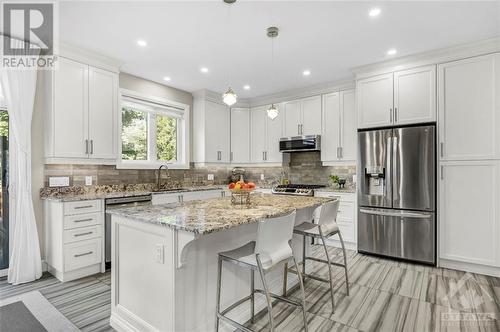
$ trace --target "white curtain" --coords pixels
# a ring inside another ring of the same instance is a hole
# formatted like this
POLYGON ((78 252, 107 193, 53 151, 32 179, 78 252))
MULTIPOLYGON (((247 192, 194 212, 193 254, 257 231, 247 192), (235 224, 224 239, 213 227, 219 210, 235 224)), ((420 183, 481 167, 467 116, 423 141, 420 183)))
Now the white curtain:
MULTIPOLYGON (((9 190, 10 199, 9 218, 9 225, 13 230, 9 239, 12 245, 12 250, 9 261, 8 282, 14 284, 18 284, 32 281, 41 277, 42 273, 40 249, 32 198, 31 177, 31 127, 36 87, 37 71, 32 69, 22 70, 0 69, 0 83, 5 100, 6 107, 9 113, 10 126, 9 143, 9 157, 10 161, 9 190)), ((25 42, 18 40, 13 41, 20 46, 25 42)), ((21 51, 19 55, 23 55, 21 51)))

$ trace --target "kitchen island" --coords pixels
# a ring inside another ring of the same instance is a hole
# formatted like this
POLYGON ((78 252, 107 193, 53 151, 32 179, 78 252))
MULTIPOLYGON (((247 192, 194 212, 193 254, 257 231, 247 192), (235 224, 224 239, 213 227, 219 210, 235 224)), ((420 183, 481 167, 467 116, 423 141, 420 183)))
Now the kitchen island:
MULTIPOLYGON (((236 248, 255 239, 258 221, 284 215, 297 210, 296 223, 312 220, 315 208, 332 199, 324 198, 270 195, 253 193, 250 206, 232 205, 230 197, 219 198, 164 205, 136 207, 112 210, 112 303, 111 326, 119 331, 214 331, 217 259, 218 252, 236 248)), ((221 303, 224 307, 248 295, 250 288, 250 274, 248 270, 224 265, 221 303)), ((271 291, 282 294, 282 268, 278 268, 266 275, 271 291)), ((235 309, 230 317, 242 323, 250 318, 249 302, 235 309)), ((293 242, 296 254, 301 254, 302 238, 296 237, 293 242)), ((256 313, 265 307, 264 297, 256 296, 256 313)), ((298 281, 296 276, 290 274, 288 284, 292 288, 298 281)))

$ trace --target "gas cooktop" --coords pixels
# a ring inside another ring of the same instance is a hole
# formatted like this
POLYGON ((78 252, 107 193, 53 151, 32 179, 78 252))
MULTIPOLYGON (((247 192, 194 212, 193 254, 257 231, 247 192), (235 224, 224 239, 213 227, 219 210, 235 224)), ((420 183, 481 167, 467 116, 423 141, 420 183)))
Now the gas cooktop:
POLYGON ((279 185, 273 188, 272 192, 275 194, 298 195, 303 196, 313 196, 314 194, 314 189, 316 189, 326 187, 325 185, 303 184, 290 184, 286 185, 279 185))

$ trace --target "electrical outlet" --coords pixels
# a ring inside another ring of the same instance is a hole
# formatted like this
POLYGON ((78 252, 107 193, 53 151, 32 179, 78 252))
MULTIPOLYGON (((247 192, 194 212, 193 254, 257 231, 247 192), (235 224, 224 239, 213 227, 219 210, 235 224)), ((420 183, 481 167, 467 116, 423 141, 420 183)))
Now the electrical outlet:
POLYGON ((49 177, 49 187, 60 187, 69 186, 69 177, 49 177))
POLYGON ((214 179, 214 174, 209 174, 208 173, 207 178, 209 181, 213 181, 214 179))
POLYGON ((357 178, 355 173, 352 177, 352 182, 355 183, 356 183, 356 180, 357 178))
POLYGON ((155 253, 155 261, 160 264, 164 264, 164 245, 162 244, 156 244, 155 253))
POLYGON ((85 176, 85 185, 87 186, 91 186, 92 184, 92 176, 85 176))
POLYGON ((265 180, 265 175, 262 173, 261 172, 260 179, 261 180, 265 180))

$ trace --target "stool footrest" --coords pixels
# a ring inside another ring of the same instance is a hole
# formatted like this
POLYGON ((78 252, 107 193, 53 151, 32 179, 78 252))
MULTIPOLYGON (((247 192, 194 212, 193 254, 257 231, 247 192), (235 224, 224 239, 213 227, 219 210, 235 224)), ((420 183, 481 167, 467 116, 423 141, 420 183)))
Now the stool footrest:
MULTIPOLYGON (((300 307, 302 306, 302 304, 298 302, 294 301, 279 295, 273 293, 269 293, 269 294, 271 297, 276 299, 287 303, 293 305, 300 307)), ((258 293, 265 295, 265 293, 263 290, 257 289, 256 288, 255 292, 258 293)))
POLYGON ((251 299, 251 295, 250 295, 243 298, 232 304, 218 314, 223 315, 227 313, 232 310, 238 306, 251 299))
MULTIPOLYGON (((302 275, 305 280, 306 276, 307 278, 319 281, 326 282, 330 282, 329 279, 326 279, 315 275, 304 273, 302 271, 302 275)), ((294 270, 290 268, 289 270, 288 268, 288 272, 292 273, 297 274, 297 271, 294 270)))
POLYGON ((253 331, 239 323, 225 316, 224 317, 221 313, 217 313, 218 317, 224 321, 225 321, 236 328, 246 332, 255 332, 253 331))
MULTIPOLYGON (((314 261, 323 263, 327 264, 330 263, 326 260, 318 258, 306 256, 305 259, 312 260, 314 261)), ((331 265, 333 265, 341 267, 345 267, 345 265, 343 264, 338 263, 334 262, 330 262, 331 265)))

